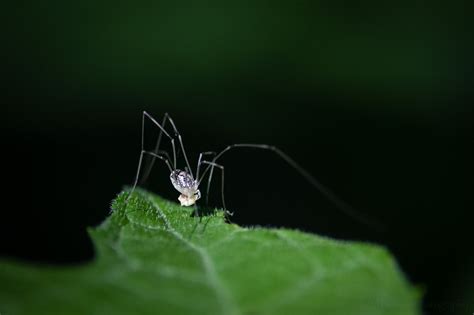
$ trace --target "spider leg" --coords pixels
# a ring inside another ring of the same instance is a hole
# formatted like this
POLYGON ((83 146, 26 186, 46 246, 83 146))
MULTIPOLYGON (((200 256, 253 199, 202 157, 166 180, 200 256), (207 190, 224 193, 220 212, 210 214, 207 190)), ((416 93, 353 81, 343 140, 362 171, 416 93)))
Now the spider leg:
MULTIPOLYGON (((234 214, 228 211, 225 203, 224 184, 224 166, 221 165, 214 162, 204 160, 200 162, 202 163, 200 164, 206 164, 212 167, 212 168, 216 167, 220 169, 221 171, 221 198, 223 206, 224 209, 226 214, 231 215, 233 215, 234 214)), ((206 204, 208 203, 208 199, 209 191, 207 191, 206 198, 206 204)), ((211 180, 210 176, 209 178, 209 182, 211 180)))
MULTIPOLYGON (((155 149, 153 151, 155 154, 166 155, 169 161, 171 161, 171 159, 166 151, 158 149, 160 148, 163 132, 161 128, 155 145, 155 149)), ((141 183, 145 182, 149 176, 154 164, 156 158, 152 156, 150 163, 148 163, 141 179, 140 182, 141 183)), ((165 113, 161 125, 164 129, 168 118, 168 113, 165 113)), ((144 141, 143 130, 142 133, 142 151, 144 148, 144 141)))
MULTIPOLYGON (((156 121, 152 116, 145 111, 143 112, 142 121, 142 150, 144 150, 144 123, 145 117, 152 121, 160 130, 160 134, 164 134, 166 136, 170 139, 172 145, 173 155, 173 169, 177 168, 176 167, 176 149, 175 145, 174 138, 170 136, 170 134, 165 130, 163 126, 156 121)), ((170 120, 170 116, 166 113, 164 117, 164 121, 166 119, 170 120)), ((160 141, 161 143, 161 138, 160 141)), ((158 141, 157 142, 159 145, 158 141)))
POLYGON ((149 155, 155 158, 159 158, 161 160, 165 162, 171 172, 173 170, 168 159, 164 156, 162 155, 156 154, 153 152, 142 150, 140 154, 140 155, 137 172, 135 179, 134 184, 128 196, 127 197, 126 201, 128 201, 131 196, 136 188, 140 172, 142 161, 145 154, 149 155))
MULTIPOLYGON (((190 174, 192 178, 194 178, 187 156, 184 146, 183 142, 182 137, 179 132, 174 122, 170 116, 168 114, 167 117, 169 121, 173 128, 175 134, 178 138, 179 143, 185 159, 186 165, 187 166, 189 170, 189 174, 190 174)), ((176 169, 176 164, 175 162, 174 168, 176 169)))
POLYGON ((199 184, 200 180, 199 179, 200 168, 203 163, 201 163, 202 157, 205 155, 216 155, 216 152, 210 151, 206 151, 208 152, 201 152, 198 159, 196 171, 196 180, 199 184))
MULTIPOLYGON (((157 157, 153 155, 149 155, 151 156, 151 160, 149 162, 147 166, 147 168, 139 181, 138 185, 142 185, 148 178, 150 174, 156 158, 157 157)), ((152 152, 158 155, 161 155, 167 158, 168 162, 172 160, 170 156, 167 151, 163 150, 155 150, 152 152)))
MULTIPOLYGON (((135 189, 138 183, 140 173, 144 154, 150 154, 153 158, 152 162, 156 158, 165 159, 162 155, 158 154, 159 150, 158 150, 160 142, 158 142, 154 152, 146 151, 144 148, 144 135, 145 117, 152 121, 155 125, 159 127, 160 131, 160 135, 165 134, 171 141, 173 152, 173 169, 171 166, 169 161, 165 164, 169 167, 171 171, 176 167, 176 152, 174 140, 164 128, 164 127, 157 122, 154 118, 145 111, 143 111, 142 118, 141 146, 141 151, 137 171, 130 195, 126 198, 128 199, 135 189)), ((165 119, 170 116, 167 114, 165 114, 165 119)), ((159 136, 159 140, 161 143, 161 139, 159 136)), ((170 156, 166 154, 168 157, 170 156)))
MULTIPOLYGON (((236 148, 252 148, 272 151, 285 161, 312 185, 316 189, 335 205, 341 211, 352 218, 364 224, 379 230, 383 230, 381 224, 372 219, 366 217, 346 203, 333 192, 314 177, 305 169, 289 156, 278 148, 277 147, 265 144, 233 144, 228 146, 216 155, 212 161, 214 163, 224 154, 230 150, 236 148)), ((206 190, 206 196, 208 195, 212 179, 213 172, 215 165, 209 164, 203 173, 203 177, 209 170, 210 172, 206 190)))

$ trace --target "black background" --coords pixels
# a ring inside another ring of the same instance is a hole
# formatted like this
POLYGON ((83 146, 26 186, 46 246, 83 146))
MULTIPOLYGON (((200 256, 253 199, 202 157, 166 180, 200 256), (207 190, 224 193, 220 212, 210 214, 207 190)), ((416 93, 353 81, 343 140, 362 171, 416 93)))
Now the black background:
MULTIPOLYGON (((425 289, 424 308, 427 314, 472 309, 473 267, 472 239, 473 201, 473 114, 469 86, 470 48, 460 7, 378 6, 323 5, 302 7, 281 2, 278 7, 243 5, 200 8, 183 5, 109 4, 76 7, 51 3, 9 8, 11 25, 4 40, 2 85, 3 183, 1 226, 1 255, 33 263, 74 264, 92 259, 94 254, 85 227, 98 225, 108 215, 110 203, 123 187, 132 183, 140 150, 141 111, 146 110, 159 120, 166 111, 171 114, 183 136, 193 166, 200 151, 219 150, 232 143, 267 143, 279 147, 360 212, 379 221, 385 228, 382 232, 357 222, 342 213, 273 153, 243 148, 227 154, 220 162, 226 166, 226 200, 237 224, 289 227, 341 239, 368 241, 389 247, 411 282, 425 289)), ((171 188, 166 167, 158 163, 146 188, 174 201, 179 194, 171 188)), ((146 131, 148 147, 159 132, 149 124, 146 131)), ((217 184, 211 196, 212 204, 220 206, 217 184)))

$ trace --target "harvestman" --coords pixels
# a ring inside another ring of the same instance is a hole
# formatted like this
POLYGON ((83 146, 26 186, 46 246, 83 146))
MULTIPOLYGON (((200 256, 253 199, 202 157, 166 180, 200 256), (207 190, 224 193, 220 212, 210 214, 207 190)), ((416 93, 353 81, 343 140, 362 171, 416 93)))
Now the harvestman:
POLYGON ((285 153, 276 147, 265 144, 233 144, 228 146, 218 153, 210 151, 202 152, 199 155, 196 168, 196 176, 195 178, 186 154, 182 138, 172 118, 166 112, 161 124, 156 121, 151 115, 144 111, 142 117, 141 151, 136 175, 133 186, 127 199, 132 195, 138 183, 142 166, 143 158, 146 155, 153 157, 150 164, 144 175, 144 179, 148 176, 156 158, 160 159, 166 164, 170 171, 170 179, 173 186, 181 194, 178 198, 182 206, 193 206, 201 197, 201 193, 199 189, 201 182, 207 173, 209 173, 208 181, 206 191, 206 200, 207 202, 214 169, 215 168, 221 169, 221 196, 223 207, 227 214, 231 214, 226 207, 224 193, 224 167, 216 162, 225 153, 235 148, 251 148, 268 150, 275 153, 284 160, 307 180, 309 184, 316 188, 340 209, 348 215, 357 220, 369 225, 374 224, 369 219, 364 218, 350 206, 339 198, 330 190, 323 185, 317 180, 307 171, 285 153), (154 151, 148 151, 144 149, 144 134, 145 118, 147 118, 160 129, 160 131, 154 151), (176 146, 175 139, 177 138, 186 163, 185 170, 177 169, 177 163, 176 146), (163 133, 170 140, 173 153, 172 160, 167 151, 160 150, 161 142, 163 133), (167 121, 171 124, 174 133, 173 137, 164 129, 167 121), (214 156, 209 160, 202 159, 204 156, 214 156), (201 166, 207 166, 200 175, 201 166))

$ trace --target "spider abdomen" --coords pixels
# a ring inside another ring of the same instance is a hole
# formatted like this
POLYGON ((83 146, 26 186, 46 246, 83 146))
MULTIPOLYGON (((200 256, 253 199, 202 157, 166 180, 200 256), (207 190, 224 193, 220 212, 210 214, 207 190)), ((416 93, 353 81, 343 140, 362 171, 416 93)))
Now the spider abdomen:
POLYGON ((186 206, 190 206, 194 204, 201 196, 198 186, 197 181, 187 172, 182 170, 176 169, 170 175, 170 179, 175 189, 181 193, 181 196, 178 198, 181 203, 181 205, 186 206))

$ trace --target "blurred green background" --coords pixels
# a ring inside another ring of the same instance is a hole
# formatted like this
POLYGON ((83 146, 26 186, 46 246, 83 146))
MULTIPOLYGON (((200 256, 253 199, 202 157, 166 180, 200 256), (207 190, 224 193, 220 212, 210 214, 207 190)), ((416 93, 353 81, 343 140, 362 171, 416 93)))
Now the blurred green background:
MULTIPOLYGON (((311 188, 297 174, 271 153, 247 150, 230 153, 221 161, 226 167, 226 200, 237 224, 293 227, 336 238, 370 241, 389 246, 411 281, 426 289, 425 308, 427 314, 472 311, 474 307, 466 298, 465 288, 472 287, 472 269, 473 171, 473 114, 471 89, 473 48, 467 7, 460 3, 438 5, 426 2, 271 1, 177 2, 140 1, 78 2, 43 1, 3 4, 2 67, 2 122, 5 192, 1 223, 2 255, 32 262, 75 263, 93 258, 93 251, 84 227, 99 224, 107 214, 110 202, 123 186, 131 184, 139 156, 141 112, 147 110, 158 119, 169 111, 182 133, 190 158, 195 161, 199 152, 224 148, 226 144, 244 142, 273 144, 285 151, 355 208, 381 222, 387 228, 380 232, 351 220, 311 188)), ((178 196, 170 186, 167 169, 158 163, 147 188, 173 200, 178 196)), ((149 145, 158 132, 150 126, 147 130, 149 145)), ((219 207, 217 188, 210 199, 219 207)))

